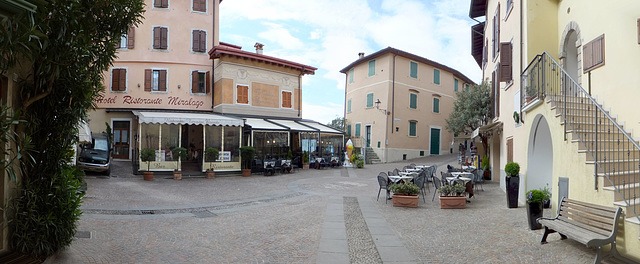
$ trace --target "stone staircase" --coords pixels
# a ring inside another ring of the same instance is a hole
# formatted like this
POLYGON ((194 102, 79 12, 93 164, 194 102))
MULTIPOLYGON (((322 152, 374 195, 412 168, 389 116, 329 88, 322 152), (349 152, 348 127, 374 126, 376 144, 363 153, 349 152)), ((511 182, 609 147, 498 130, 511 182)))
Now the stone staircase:
POLYGON ((366 159, 365 162, 367 164, 375 164, 382 163, 380 159, 373 149, 374 148, 369 147, 365 147, 365 155, 366 159))
POLYGON ((565 127, 567 139, 574 144, 578 144, 578 153, 586 155, 586 166, 596 167, 591 171, 597 172, 597 177, 604 179, 602 189, 607 192, 611 192, 613 199, 612 204, 623 208, 625 212, 625 221, 636 224, 640 224, 636 213, 640 213, 640 198, 636 195, 640 193, 640 149, 635 147, 640 144, 635 138, 632 142, 625 142, 631 138, 632 131, 625 131, 623 125, 610 115, 609 110, 605 110, 600 103, 598 108, 591 101, 578 97, 569 97, 548 95, 545 100, 551 106, 551 110, 555 110, 555 117, 560 119, 560 124, 565 127), (602 115, 595 113, 604 110, 602 115), (598 125, 593 121, 598 119, 598 125), (613 124, 606 124, 613 121, 613 124))

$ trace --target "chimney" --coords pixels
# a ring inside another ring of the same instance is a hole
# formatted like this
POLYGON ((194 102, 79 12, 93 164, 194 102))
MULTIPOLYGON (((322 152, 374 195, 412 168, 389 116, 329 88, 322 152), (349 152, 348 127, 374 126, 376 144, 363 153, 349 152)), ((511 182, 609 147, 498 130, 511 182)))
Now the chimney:
POLYGON ((365 53, 363 52, 359 52, 361 53, 358 53, 359 58, 363 58, 365 53))
POLYGON ((264 44, 263 44, 256 42, 257 43, 253 46, 256 48, 256 53, 259 54, 263 54, 263 50, 264 44))

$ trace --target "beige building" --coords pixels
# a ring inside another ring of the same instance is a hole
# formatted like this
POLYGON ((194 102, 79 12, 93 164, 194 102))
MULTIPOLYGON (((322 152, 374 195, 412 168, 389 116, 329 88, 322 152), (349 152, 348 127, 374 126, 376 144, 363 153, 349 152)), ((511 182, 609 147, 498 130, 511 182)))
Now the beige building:
MULTIPOLYGON (((314 73, 317 68, 264 55, 262 45, 257 43, 255 53, 244 51, 238 46, 219 42, 218 25, 220 1, 190 0, 147 0, 144 21, 122 37, 116 61, 104 78, 105 93, 96 102, 97 109, 91 113, 90 128, 94 133, 106 131, 106 123, 113 129, 114 137, 113 157, 139 163, 138 150, 145 148, 156 149, 156 161, 150 163, 150 170, 157 171, 190 170, 199 171, 212 167, 219 171, 239 171, 240 166, 239 146, 252 145, 256 147, 260 158, 284 158, 290 150, 298 156, 302 155, 303 142, 321 142, 323 133, 341 136, 341 132, 301 118, 301 76, 314 73), (203 150, 210 147, 220 149, 220 159, 215 162, 204 162, 203 150), (171 152, 174 147, 188 148, 189 158, 178 162, 171 152)), ((140 170, 146 170, 148 166, 140 166, 140 170)))
POLYGON ((452 151, 453 134, 446 130, 446 120, 452 111, 456 92, 470 87, 474 82, 456 70, 425 58, 389 47, 367 56, 361 53, 358 59, 340 71, 346 75, 345 102, 346 131, 356 147, 369 149, 367 160, 376 155, 383 163, 432 155, 438 155, 452 151))
POLYGON ((549 1, 471 0, 470 17, 486 20, 472 27, 472 54, 482 69, 484 79, 491 81, 493 89, 494 118, 479 131, 492 134, 490 145, 490 161, 494 181, 499 181, 504 189, 504 167, 507 162, 516 161, 521 165, 520 202, 524 204, 526 191, 548 186, 552 189, 552 205, 556 208, 559 198, 564 197, 609 206, 621 206, 624 210, 624 226, 618 234, 617 246, 619 251, 640 260, 640 199, 640 188, 638 166, 640 147, 637 140, 640 125, 634 105, 639 97, 640 67, 632 58, 640 58, 640 1, 620 1, 613 4, 601 1, 586 2, 577 0, 549 1))

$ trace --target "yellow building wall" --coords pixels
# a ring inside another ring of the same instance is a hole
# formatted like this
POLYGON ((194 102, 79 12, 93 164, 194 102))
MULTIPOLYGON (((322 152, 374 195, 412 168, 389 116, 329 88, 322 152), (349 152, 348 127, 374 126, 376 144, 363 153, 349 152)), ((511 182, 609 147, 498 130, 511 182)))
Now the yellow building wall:
POLYGON ((537 55, 546 51, 556 59, 558 55, 558 7, 558 0, 528 0, 525 14, 526 20, 526 61, 529 62, 537 55))

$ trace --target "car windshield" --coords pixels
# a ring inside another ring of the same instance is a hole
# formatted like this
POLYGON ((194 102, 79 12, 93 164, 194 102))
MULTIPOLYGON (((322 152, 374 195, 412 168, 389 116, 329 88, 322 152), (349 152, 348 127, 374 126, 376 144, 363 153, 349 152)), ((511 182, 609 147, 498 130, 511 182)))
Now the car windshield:
POLYGON ((96 150, 102 150, 106 151, 108 150, 108 146, 107 141, 106 139, 95 139, 94 148, 96 150))

